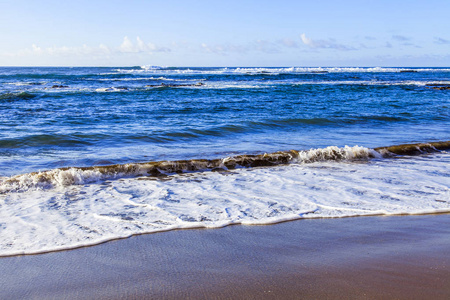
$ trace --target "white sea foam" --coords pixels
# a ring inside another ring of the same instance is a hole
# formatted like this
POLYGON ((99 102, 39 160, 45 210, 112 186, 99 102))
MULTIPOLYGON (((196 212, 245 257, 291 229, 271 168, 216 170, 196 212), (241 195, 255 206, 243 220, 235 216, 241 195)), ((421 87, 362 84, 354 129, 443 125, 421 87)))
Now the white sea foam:
POLYGON ((323 72, 334 73, 387 73, 410 72, 450 72, 450 69, 422 68, 398 68, 376 67, 295 67, 273 68, 265 68, 261 67, 255 68, 205 68, 201 69, 197 68, 189 69, 191 68, 163 68, 159 67, 157 68, 125 69, 116 69, 115 71, 119 73, 130 74, 150 73, 159 74, 245 74, 257 74, 276 75, 282 73, 319 73, 323 72))
MULTIPOLYGON (((290 219, 357 216, 380 214, 406 214, 450 212, 450 153, 441 152, 433 155, 394 159, 378 159, 366 161, 319 161, 309 164, 297 164, 216 172, 193 173, 174 175, 160 179, 148 177, 128 178, 77 185, 64 185, 65 176, 58 176, 61 184, 52 189, 33 189, 18 193, 0 194, 0 255, 35 253, 95 244, 104 241, 140 233, 147 233, 182 228, 204 227, 213 228, 233 224, 266 224, 290 219)), ((360 155, 355 151, 348 150, 346 155, 360 155)), ((304 154, 311 160, 311 155, 304 154)))
POLYGON ((167 68, 166 67, 156 66, 148 65, 145 65, 141 66, 141 69, 148 70, 158 70, 163 68, 167 68))
POLYGON ((439 85, 450 85, 450 81, 446 81, 440 80, 441 81, 431 80, 426 80, 422 81, 414 80, 394 81, 362 80, 351 80, 329 81, 312 81, 301 80, 297 81, 289 81, 284 84, 308 85, 355 85, 388 86, 402 86, 406 85, 411 86, 416 86, 439 85))
POLYGON ((137 81, 163 81, 178 81, 182 82, 186 81, 190 81, 190 79, 182 79, 176 78, 178 79, 163 77, 164 76, 161 76, 157 77, 143 77, 123 78, 109 78, 93 79, 89 79, 87 80, 94 81, 132 81, 130 82, 137 81))
POLYGON ((197 80, 168 78, 162 77, 120 78, 122 79, 99 79, 102 81, 113 81, 130 82, 134 83, 128 86, 118 87, 110 86, 97 88, 64 86, 64 87, 53 88, 50 86, 46 86, 27 90, 31 92, 62 93, 94 92, 98 93, 111 92, 131 92, 147 90, 164 87, 175 87, 191 89, 255 89, 281 86, 300 85, 330 85, 334 86, 345 85, 378 86, 415 86, 424 87, 436 85, 450 85, 450 81, 444 80, 422 80, 388 81, 366 80, 352 80, 330 81, 322 80, 318 81, 289 79, 287 80, 270 80, 237 81, 227 81, 226 83, 213 81, 209 81, 206 79, 195 79, 197 80), (144 83, 138 86, 134 82, 149 81, 151 80, 158 83, 152 84, 148 84, 144 83), (164 85, 158 82, 169 82, 164 85))
POLYGON ((20 81, 18 82, 14 82, 2 83, 2 84, 18 86, 30 86, 43 85, 46 83, 40 82, 24 82, 20 81))
POLYGON ((121 88, 111 87, 107 87, 105 88, 98 88, 94 90, 97 92, 124 92, 129 90, 129 88, 121 88))
POLYGON ((90 183, 102 180, 141 176, 144 174, 154 176, 196 171, 205 171, 220 168, 225 170, 246 167, 251 167, 265 165, 272 165, 290 163, 310 163, 320 161, 337 161, 344 160, 351 161, 360 159, 381 158, 381 154, 372 149, 359 146, 345 147, 330 146, 325 148, 312 149, 304 151, 297 151, 293 150, 286 152, 279 152, 260 155, 244 155, 211 160, 166 161, 105 166, 82 168, 75 167, 23 174, 10 177, 6 177, 0 178, 0 194, 4 194, 12 192, 21 192, 31 189, 41 189, 90 183))
POLYGON ((300 86, 305 85, 328 85, 332 86, 347 85, 376 86, 416 86, 423 87, 435 85, 450 85, 450 81, 442 81, 430 80, 422 81, 416 80, 394 81, 363 80, 354 80, 326 81, 322 80, 318 81, 304 80, 297 80, 290 79, 286 80, 247 81, 244 83, 241 81, 229 81, 225 84, 222 82, 209 82, 200 88, 205 89, 254 89, 271 87, 296 85, 300 86))

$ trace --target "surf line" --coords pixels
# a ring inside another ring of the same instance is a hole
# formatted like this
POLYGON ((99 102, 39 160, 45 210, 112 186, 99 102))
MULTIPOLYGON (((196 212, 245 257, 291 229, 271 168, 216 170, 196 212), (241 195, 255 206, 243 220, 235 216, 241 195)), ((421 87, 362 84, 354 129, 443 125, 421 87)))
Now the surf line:
POLYGON ((160 161, 85 167, 67 167, 39 172, 35 172, 9 177, 0 178, 0 194, 24 191, 32 187, 43 188, 51 188, 55 186, 64 186, 90 183, 102 180, 130 177, 147 177, 162 178, 174 174, 202 171, 225 171, 240 168, 265 167, 294 163, 310 163, 322 161, 349 161, 376 158, 386 158, 407 155, 417 155, 442 151, 450 149, 450 141, 410 144, 406 144, 374 148, 374 149, 358 146, 351 147, 347 146, 343 147, 331 146, 324 148, 297 151, 297 150, 282 151, 271 153, 248 155, 244 155, 215 159, 200 159, 169 161, 160 161))

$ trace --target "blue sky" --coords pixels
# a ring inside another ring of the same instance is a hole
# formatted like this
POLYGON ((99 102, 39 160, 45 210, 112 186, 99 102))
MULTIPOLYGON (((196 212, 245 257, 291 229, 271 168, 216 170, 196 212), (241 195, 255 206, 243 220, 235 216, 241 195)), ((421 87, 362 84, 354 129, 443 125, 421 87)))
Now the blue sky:
POLYGON ((427 66, 450 67, 450 0, 405 1, 399 0, 319 1, 264 1, 242 0, 212 1, 194 0, 176 1, 130 0, 126 1, 104 0, 76 1, 44 0, 38 1, 0 0, 0 66, 126 66, 147 65, 170 66, 401 66, 427 66))

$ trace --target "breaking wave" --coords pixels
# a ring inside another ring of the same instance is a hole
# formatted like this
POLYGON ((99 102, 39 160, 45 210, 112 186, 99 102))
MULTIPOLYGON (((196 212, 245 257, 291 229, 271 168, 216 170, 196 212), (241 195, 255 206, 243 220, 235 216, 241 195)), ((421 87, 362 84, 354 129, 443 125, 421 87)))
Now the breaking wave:
POLYGON ((59 186, 80 185, 103 180, 142 176, 153 177, 164 177, 172 174, 205 171, 225 171, 240 168, 265 167, 291 163, 302 164, 329 161, 344 161, 367 160, 373 158, 385 158, 400 155, 416 155, 441 151, 450 149, 450 141, 399 145, 371 149, 359 146, 346 147, 329 146, 331 147, 299 151, 294 150, 254 155, 244 155, 215 159, 199 159, 172 161, 162 161, 86 167, 69 167, 0 178, 0 194, 25 191, 31 188, 46 189, 59 186))
POLYGON ((184 68, 162 67, 155 67, 143 66, 139 68, 124 68, 116 69, 113 71, 123 74, 156 73, 189 74, 241 74, 252 75, 263 74, 268 75, 275 74, 308 73, 318 74, 335 73, 405 73, 428 72, 450 72, 450 68, 405 68, 373 67, 297 67, 265 68, 247 68, 243 67, 233 68, 184 68))

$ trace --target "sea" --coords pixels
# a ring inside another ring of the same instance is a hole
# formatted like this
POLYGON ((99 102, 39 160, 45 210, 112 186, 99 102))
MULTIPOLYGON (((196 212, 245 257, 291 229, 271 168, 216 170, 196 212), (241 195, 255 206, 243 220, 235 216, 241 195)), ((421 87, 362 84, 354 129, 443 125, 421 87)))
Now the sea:
POLYGON ((183 228, 218 228, 232 224, 257 225, 307 218, 328 218, 450 213, 450 68, 351 68, 347 67, 195 68, 137 66, 131 67, 0 67, 0 256, 34 254, 93 245, 138 234, 160 232, 183 228))

